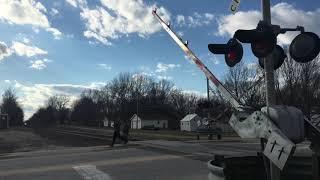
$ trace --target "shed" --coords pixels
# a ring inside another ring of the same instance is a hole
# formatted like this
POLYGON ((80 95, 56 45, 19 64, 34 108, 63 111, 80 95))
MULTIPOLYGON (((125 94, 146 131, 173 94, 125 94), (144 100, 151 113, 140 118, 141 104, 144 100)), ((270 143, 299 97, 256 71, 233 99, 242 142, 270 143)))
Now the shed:
POLYGON ((189 114, 185 116, 180 122, 181 131, 196 131, 198 127, 202 125, 202 121, 200 117, 196 114, 189 114))

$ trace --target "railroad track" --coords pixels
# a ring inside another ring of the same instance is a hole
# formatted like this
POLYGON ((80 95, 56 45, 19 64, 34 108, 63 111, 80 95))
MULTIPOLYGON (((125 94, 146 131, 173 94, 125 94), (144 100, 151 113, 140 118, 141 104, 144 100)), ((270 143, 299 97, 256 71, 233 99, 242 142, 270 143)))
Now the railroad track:
POLYGON ((73 127, 61 127, 54 129, 54 132, 58 134, 63 134, 68 135, 77 136, 94 139, 99 140, 108 140, 112 139, 113 134, 111 133, 113 132, 103 132, 96 130, 87 128, 73 127))

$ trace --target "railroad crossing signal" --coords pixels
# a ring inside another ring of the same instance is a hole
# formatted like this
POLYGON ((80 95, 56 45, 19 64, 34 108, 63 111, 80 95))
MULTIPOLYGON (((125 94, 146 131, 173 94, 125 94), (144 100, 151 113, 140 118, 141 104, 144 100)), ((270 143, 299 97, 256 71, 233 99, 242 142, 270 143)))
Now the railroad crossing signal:
POLYGON ((227 44, 210 44, 209 43, 208 48, 212 53, 217 54, 225 54, 225 61, 228 66, 232 67, 236 65, 236 64, 240 62, 243 56, 243 48, 241 44, 237 39, 233 38, 231 38, 228 42, 227 44))
POLYGON ((240 42, 245 43, 249 43, 251 44, 251 48, 254 55, 259 58, 265 57, 272 52, 274 48, 276 45, 276 36, 273 31, 271 26, 270 26, 262 21, 261 20, 258 24, 257 28, 252 30, 237 30, 234 35, 234 37, 238 39, 240 42))
POLYGON ((277 45, 277 37, 279 34, 283 34, 289 31, 300 31, 301 33, 295 37, 290 45, 289 52, 291 57, 296 61, 300 63, 304 63, 309 62, 316 58, 320 51, 320 39, 318 35, 312 32, 304 32, 304 27, 298 26, 295 28, 281 28, 277 25, 269 25, 263 21, 258 22, 257 29, 245 30, 240 29, 236 31, 232 39, 229 40, 227 44, 209 44, 208 47, 209 51, 215 54, 225 54, 225 59, 228 66, 232 67, 241 61, 243 55, 243 51, 241 43, 250 43, 253 54, 259 59, 259 63, 261 67, 264 67, 263 58, 268 56, 273 53, 274 69, 278 69, 283 63, 286 56, 283 48, 277 45))

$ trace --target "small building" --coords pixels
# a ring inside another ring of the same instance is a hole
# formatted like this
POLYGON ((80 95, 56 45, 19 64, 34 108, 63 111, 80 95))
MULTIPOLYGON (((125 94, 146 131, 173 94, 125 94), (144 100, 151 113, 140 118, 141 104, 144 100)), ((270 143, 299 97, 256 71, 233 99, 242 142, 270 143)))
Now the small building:
POLYGON ((168 117, 164 116, 166 115, 156 114, 141 114, 137 116, 137 114, 135 114, 130 118, 131 124, 131 128, 134 129, 153 128, 165 129, 168 128, 168 117))
POLYGON ((0 129, 5 129, 9 128, 9 118, 8 114, 0 114, 0 129))
POLYGON ((186 115, 180 122, 180 125, 181 131, 196 131, 198 127, 202 126, 202 121, 201 117, 200 117, 196 114, 190 114, 186 115))
POLYGON ((110 120, 107 118, 106 117, 103 121, 103 126, 106 127, 114 127, 114 122, 110 120))

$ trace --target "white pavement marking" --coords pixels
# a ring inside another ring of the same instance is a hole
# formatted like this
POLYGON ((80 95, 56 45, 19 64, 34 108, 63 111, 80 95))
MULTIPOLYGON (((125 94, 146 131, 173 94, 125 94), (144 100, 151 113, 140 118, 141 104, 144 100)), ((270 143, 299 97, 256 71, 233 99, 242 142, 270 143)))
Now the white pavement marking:
MULTIPOLYGON (((87 162, 84 164, 94 164, 98 166, 110 166, 127 164, 140 163, 148 161, 155 161, 168 160, 177 159, 181 159, 184 157, 181 157, 173 155, 160 155, 156 156, 154 155, 152 156, 143 156, 131 157, 123 159, 114 159, 97 161, 87 162)), ((20 169, 16 169, 4 171, 0 171, 0 177, 5 176, 17 175, 28 174, 39 173, 51 171, 60 171, 75 167, 74 166, 74 164, 62 164, 58 165, 49 166, 41 167, 36 167, 20 169)))
POLYGON ((112 178, 107 174, 97 169, 96 166, 92 165, 84 165, 80 166, 74 166, 73 169, 74 169, 82 176, 84 180, 112 180, 112 178))

